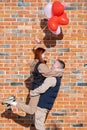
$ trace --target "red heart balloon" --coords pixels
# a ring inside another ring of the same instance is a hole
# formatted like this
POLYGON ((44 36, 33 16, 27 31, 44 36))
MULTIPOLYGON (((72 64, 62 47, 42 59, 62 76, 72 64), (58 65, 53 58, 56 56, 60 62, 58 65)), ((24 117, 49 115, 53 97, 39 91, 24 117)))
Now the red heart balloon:
POLYGON ((67 25, 69 23, 69 19, 67 17, 66 13, 63 13, 62 15, 58 17, 58 24, 61 25, 67 25))
POLYGON ((52 6, 52 12, 54 16, 58 16, 62 15, 64 11, 64 6, 59 2, 57 1, 53 3, 52 6))
POLYGON ((57 30, 58 26, 58 17, 56 16, 51 17, 48 21, 48 26, 50 30, 55 31, 57 30))

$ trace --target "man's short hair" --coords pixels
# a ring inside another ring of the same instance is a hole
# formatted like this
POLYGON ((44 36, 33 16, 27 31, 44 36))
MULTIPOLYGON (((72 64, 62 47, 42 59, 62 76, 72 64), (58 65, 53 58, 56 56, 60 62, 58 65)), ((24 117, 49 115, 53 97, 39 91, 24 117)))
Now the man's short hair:
POLYGON ((63 61, 59 59, 58 60, 60 63, 63 69, 65 68, 65 64, 64 61, 63 61))

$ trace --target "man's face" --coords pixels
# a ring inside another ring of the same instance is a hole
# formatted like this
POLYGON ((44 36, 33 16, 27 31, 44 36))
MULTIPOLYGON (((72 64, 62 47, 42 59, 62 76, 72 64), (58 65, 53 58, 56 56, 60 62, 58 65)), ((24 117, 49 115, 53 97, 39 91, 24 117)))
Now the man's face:
POLYGON ((54 69, 62 69, 61 65, 59 61, 55 61, 55 62, 52 67, 54 69))

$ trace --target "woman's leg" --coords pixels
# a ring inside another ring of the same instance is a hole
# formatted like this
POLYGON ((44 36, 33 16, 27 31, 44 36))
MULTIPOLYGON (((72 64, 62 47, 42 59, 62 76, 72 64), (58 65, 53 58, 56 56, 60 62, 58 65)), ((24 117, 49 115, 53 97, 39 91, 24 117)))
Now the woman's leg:
POLYGON ((28 114, 34 114, 36 110, 37 105, 39 98, 39 96, 33 96, 35 97, 30 97, 30 100, 28 105, 18 102, 17 101, 16 107, 24 112, 28 114))

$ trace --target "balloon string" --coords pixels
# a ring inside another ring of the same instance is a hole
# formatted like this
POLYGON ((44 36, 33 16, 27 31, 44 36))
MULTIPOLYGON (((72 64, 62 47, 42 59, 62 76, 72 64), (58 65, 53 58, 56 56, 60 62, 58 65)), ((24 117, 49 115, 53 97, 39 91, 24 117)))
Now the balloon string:
POLYGON ((47 27, 47 24, 42 30, 44 31, 47 27))

